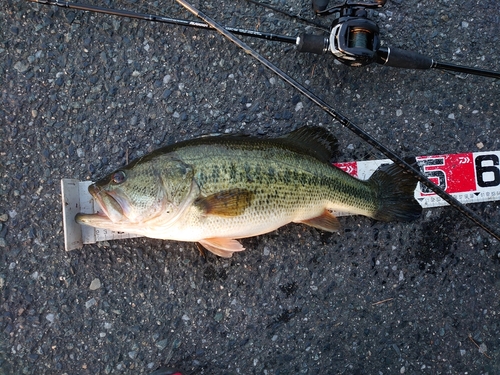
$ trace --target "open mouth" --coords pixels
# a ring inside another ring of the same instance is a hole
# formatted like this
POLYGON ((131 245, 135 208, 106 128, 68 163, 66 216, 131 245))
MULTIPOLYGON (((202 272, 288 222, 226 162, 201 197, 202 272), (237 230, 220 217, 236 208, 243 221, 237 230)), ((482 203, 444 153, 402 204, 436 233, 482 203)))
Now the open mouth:
POLYGON ((75 218, 78 223, 83 224, 95 225, 101 223, 118 222, 123 219, 123 211, 121 206, 113 196, 108 192, 102 189, 95 184, 91 184, 88 189, 89 192, 98 203, 102 211, 92 214, 78 213, 75 218))

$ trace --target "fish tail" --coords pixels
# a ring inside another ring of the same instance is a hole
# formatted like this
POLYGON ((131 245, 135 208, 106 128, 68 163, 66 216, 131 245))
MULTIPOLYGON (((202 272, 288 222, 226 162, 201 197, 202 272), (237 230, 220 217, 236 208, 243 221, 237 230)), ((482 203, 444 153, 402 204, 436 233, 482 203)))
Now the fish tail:
POLYGON ((421 215, 422 209, 421 205, 416 200, 414 196, 414 192, 418 181, 415 176, 395 164, 388 164, 380 167, 373 174, 368 181, 376 195, 376 201, 378 202, 377 209, 372 216, 374 219, 384 221, 409 221, 417 219, 421 215))

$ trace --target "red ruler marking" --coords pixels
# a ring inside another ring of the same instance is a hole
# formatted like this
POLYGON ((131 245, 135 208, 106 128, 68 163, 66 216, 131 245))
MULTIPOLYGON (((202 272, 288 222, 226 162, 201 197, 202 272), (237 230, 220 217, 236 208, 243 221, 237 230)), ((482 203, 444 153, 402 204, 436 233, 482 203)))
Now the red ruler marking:
POLYGON ((334 164, 335 166, 344 171, 355 177, 358 177, 358 162, 346 162, 342 163, 338 163, 334 164))
MULTIPOLYGON (((472 153, 463 153, 461 154, 453 154, 417 157, 416 160, 422 171, 429 179, 448 193, 459 193, 475 191, 477 188, 475 178, 474 159, 472 153)), ((420 188, 422 196, 435 194, 420 183, 420 188)))
MULTIPOLYGON (((423 174, 447 192, 460 198, 464 198, 465 203, 496 200, 500 198, 500 151, 487 151, 483 152, 450 154, 415 157, 423 174), (456 195, 461 193, 460 197, 456 195)), ((382 164, 393 163, 386 159, 380 160, 338 163, 334 165, 354 176, 365 180, 382 164)), ((429 198, 438 199, 435 194, 422 184, 418 184, 416 191, 416 198, 429 198)))

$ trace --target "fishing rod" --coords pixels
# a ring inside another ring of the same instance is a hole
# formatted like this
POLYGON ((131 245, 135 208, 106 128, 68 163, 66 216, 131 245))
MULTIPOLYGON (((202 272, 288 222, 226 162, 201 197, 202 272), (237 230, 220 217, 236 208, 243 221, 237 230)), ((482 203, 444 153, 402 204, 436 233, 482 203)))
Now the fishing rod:
MULTIPOLYGON (((229 31, 194 8, 183 0, 176 1, 196 16, 202 19, 205 23, 181 20, 184 25, 216 30, 280 77, 312 101, 341 124, 410 173, 420 182, 430 190, 496 239, 500 241, 500 234, 491 226, 471 210, 437 186, 412 165, 408 163, 391 150, 379 142, 316 95, 290 77, 259 54, 237 38, 229 31)), ((165 17, 86 5, 58 0, 28 0, 33 2, 50 5, 54 5, 66 8, 85 10, 108 14, 159 22, 173 23, 177 24, 178 20, 165 17)), ((360 44, 360 40, 369 40, 362 37, 367 33, 359 33, 359 29, 355 29, 350 32, 356 32, 356 44, 360 44)), ((260 34, 260 32, 249 31, 249 34, 245 34, 246 30, 237 29, 239 34, 252 36, 256 33, 260 34)), ((351 5, 353 1, 347 0, 345 5, 351 5)), ((268 39, 267 35, 261 38, 268 39)), ((365 6, 366 2, 360 5, 365 6)), ((298 45, 300 40, 296 41, 298 45)))
MULTIPOLYGON (((228 31, 234 34, 296 45, 297 51, 321 55, 331 52, 336 59, 346 65, 355 67, 376 63, 387 66, 400 68, 425 70, 430 69, 437 69, 488 77, 500 79, 500 72, 436 61, 432 58, 416 52, 403 50, 398 48, 381 46, 379 26, 372 20, 368 18, 368 10, 382 7, 387 0, 346 0, 343 5, 325 9, 328 1, 322 0, 313 0, 313 8, 318 15, 323 16, 332 14, 336 15, 328 34, 317 35, 304 33, 298 36, 281 35, 253 30, 229 27, 223 27, 228 31)), ((172 18, 159 15, 129 11, 60 0, 27 0, 39 4, 56 6, 64 8, 87 11, 142 20, 196 28, 208 30, 215 30, 209 23, 172 18)), ((265 5, 255 1, 251 2, 255 4, 265 5)))
MULTIPOLYGON (((212 29, 209 25, 205 23, 188 20, 173 18, 154 14, 142 13, 126 10, 109 8, 87 4, 57 0, 29 0, 29 1, 45 5, 51 5, 69 9, 86 11, 141 20, 189 27, 209 30, 212 29)), ((298 38, 294 37, 250 30, 229 27, 226 29, 235 34, 240 35, 250 36, 271 41, 277 41, 287 43, 296 43, 298 38)))
POLYGON ((414 176, 418 181, 456 209, 471 221, 483 229, 496 239, 500 241, 500 233, 486 222, 474 212, 435 184, 413 165, 409 163, 393 151, 382 144, 345 116, 336 110, 322 99, 304 86, 285 73, 249 46, 234 36, 222 26, 195 8, 185 0, 175 0, 194 15, 201 19, 215 29, 225 37, 247 53, 253 57, 282 79, 300 92, 352 132, 373 147, 382 153, 396 164, 414 176))

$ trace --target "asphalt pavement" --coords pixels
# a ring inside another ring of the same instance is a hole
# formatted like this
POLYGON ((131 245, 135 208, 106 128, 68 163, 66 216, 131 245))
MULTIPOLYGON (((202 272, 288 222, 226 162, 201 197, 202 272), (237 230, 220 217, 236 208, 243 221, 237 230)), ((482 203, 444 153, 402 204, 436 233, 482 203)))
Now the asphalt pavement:
MULTIPOLYGON (((339 162, 383 157, 262 65, 215 32, 116 17, 31 3, 25 0, 3 0, 0 11, 0 374, 148 374, 163 366, 179 368, 185 374, 500 374, 500 243, 450 207, 425 209, 421 219, 410 223, 380 223, 364 217, 341 217, 342 231, 333 235, 295 223, 268 234, 243 240, 247 250, 228 259, 200 255, 195 244, 142 238, 104 242, 68 252, 64 251, 60 179, 94 180, 158 146, 211 133, 243 133, 266 137, 279 136, 305 124, 328 127, 340 140, 339 162)), ((242 37, 259 52, 401 156, 500 150, 500 82, 494 79, 437 70, 415 71, 372 65, 356 68, 339 64, 331 55, 300 54, 293 45, 242 37)), ((500 71, 500 18, 497 1, 391 0, 373 14, 385 45, 421 52, 439 61, 500 71)), ((295 36, 314 27, 243 0, 196 2, 197 7, 224 25, 295 36)), ((92 4, 196 19, 174 1, 105 1, 92 4)), ((272 0, 275 7, 313 19, 309 1, 272 0)), ((489 224, 500 227, 498 202, 470 205, 489 224)), ((332 19, 325 18, 318 20, 327 27, 332 19)))

